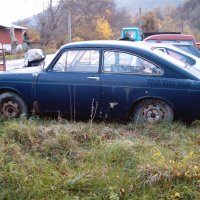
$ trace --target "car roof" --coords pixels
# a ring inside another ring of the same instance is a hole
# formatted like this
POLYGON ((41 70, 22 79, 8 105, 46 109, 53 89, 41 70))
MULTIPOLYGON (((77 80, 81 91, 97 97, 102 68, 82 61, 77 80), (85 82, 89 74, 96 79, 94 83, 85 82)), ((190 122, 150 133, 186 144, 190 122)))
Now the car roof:
POLYGON ((159 34, 157 35, 153 35, 148 37, 144 39, 144 41, 151 40, 156 40, 154 39, 159 40, 171 40, 169 39, 174 40, 191 40, 195 41, 195 39, 192 35, 180 34, 159 34))
POLYGON ((179 73, 183 76, 188 78, 189 76, 193 79, 197 79, 199 80, 200 75, 198 76, 185 71, 183 68, 183 63, 175 59, 174 59, 168 55, 163 53, 158 50, 157 49, 158 52, 153 51, 152 46, 151 47, 148 43, 142 42, 121 41, 119 40, 94 40, 92 41, 85 41, 68 43, 68 44, 62 46, 57 52, 54 58, 49 65, 45 70, 49 70, 53 67, 55 63, 62 53, 64 51, 72 49, 74 50, 78 49, 93 48, 93 49, 98 48, 106 48, 112 50, 112 49, 116 50, 118 49, 122 51, 128 51, 137 53, 137 55, 142 57, 145 56, 145 59, 149 59, 153 62, 160 64, 162 63, 163 67, 165 66, 168 70, 174 71, 175 73, 179 73))
POLYGON ((135 27, 127 27, 123 28, 123 30, 141 30, 139 28, 135 27))
POLYGON ((150 49, 146 43, 140 42, 125 41, 117 40, 93 40, 89 41, 85 41, 75 42, 69 43, 61 47, 61 48, 76 47, 95 47, 114 47, 123 48, 123 47, 127 48, 131 48, 150 49))

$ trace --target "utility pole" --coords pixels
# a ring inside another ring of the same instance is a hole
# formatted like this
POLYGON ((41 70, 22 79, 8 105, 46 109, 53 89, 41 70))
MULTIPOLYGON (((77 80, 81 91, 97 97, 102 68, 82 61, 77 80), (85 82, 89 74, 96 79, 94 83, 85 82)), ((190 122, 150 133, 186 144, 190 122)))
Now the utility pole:
POLYGON ((68 27, 68 42, 70 43, 72 40, 72 24, 71 20, 72 22, 71 17, 71 5, 70 2, 69 4, 67 0, 67 10, 68 16, 67 17, 68 21, 67 19, 68 23, 67 22, 68 27))
POLYGON ((184 12, 183 5, 181 2, 180 6, 181 14, 181 33, 183 33, 184 29, 184 12))
POLYGON ((184 28, 184 19, 183 10, 183 6, 181 9, 181 14, 182 22, 181 26, 182 32, 183 34, 184 28))
POLYGON ((140 6, 139 11, 139 27, 141 30, 142 22, 142 10, 140 6))

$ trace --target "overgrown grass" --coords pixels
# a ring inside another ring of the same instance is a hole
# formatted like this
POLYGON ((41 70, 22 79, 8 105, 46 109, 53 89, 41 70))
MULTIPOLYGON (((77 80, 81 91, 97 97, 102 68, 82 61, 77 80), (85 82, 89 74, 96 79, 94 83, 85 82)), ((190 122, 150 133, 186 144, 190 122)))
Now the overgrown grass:
POLYGON ((0 199, 35 200, 49 199, 56 200, 82 200, 97 199, 107 200, 144 199, 148 200, 155 199, 165 200, 172 199, 200 199, 200 125, 199 121, 189 126, 178 123, 170 125, 165 124, 147 125, 143 125, 108 123, 70 123, 66 121, 61 122, 51 121, 42 121, 35 119, 4 121, 0 120, 0 199))

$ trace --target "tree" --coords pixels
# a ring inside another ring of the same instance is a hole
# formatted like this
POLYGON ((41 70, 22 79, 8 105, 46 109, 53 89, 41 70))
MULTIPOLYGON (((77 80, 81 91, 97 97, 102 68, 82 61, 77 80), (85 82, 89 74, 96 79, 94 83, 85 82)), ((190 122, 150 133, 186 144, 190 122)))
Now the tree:
POLYGON ((113 34, 112 35, 112 30, 110 26, 110 25, 107 20, 101 17, 100 16, 97 20, 96 25, 97 38, 100 39, 111 39, 113 34))
POLYGON ((142 27, 143 32, 153 32, 158 31, 158 20, 155 13, 152 11, 149 12, 145 15, 142 17, 142 24, 141 29, 142 27))
POLYGON ((36 26, 38 31, 40 34, 40 41, 41 45, 47 45, 54 40, 57 31, 59 26, 60 21, 62 20, 62 16, 60 14, 60 9, 63 4, 63 1, 59 1, 58 5, 54 7, 53 8, 52 0, 49 0, 48 5, 46 10, 45 10, 41 13, 39 15, 35 16, 37 24, 36 26))
POLYGON ((35 17, 37 24, 35 28, 40 34, 40 39, 41 45, 48 45, 53 43, 58 47, 67 41, 69 31, 68 20, 70 9, 71 23, 72 41, 88 40, 97 39, 108 39, 119 38, 119 33, 121 32, 121 28, 123 27, 132 25, 130 16, 126 10, 117 9, 115 4, 115 0, 103 0, 99 1, 93 0, 59 0, 56 6, 53 6, 53 1, 49 0, 48 3, 47 9, 35 17))

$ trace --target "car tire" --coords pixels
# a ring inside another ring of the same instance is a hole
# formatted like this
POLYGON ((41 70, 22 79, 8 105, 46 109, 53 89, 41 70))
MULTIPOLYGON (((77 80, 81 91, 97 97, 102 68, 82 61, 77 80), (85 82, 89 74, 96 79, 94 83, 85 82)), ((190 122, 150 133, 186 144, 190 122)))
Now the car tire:
POLYGON ((170 105, 163 101, 155 99, 150 99, 148 100, 144 100, 137 104, 134 110, 133 117, 133 121, 137 123, 153 123, 157 122, 170 123, 173 121, 174 117, 173 109, 172 109, 170 105))
POLYGON ((28 115, 28 110, 26 105, 22 98, 18 95, 14 93, 10 92, 5 92, 0 95, 0 116, 4 118, 17 118, 23 115, 26 116, 28 115))

